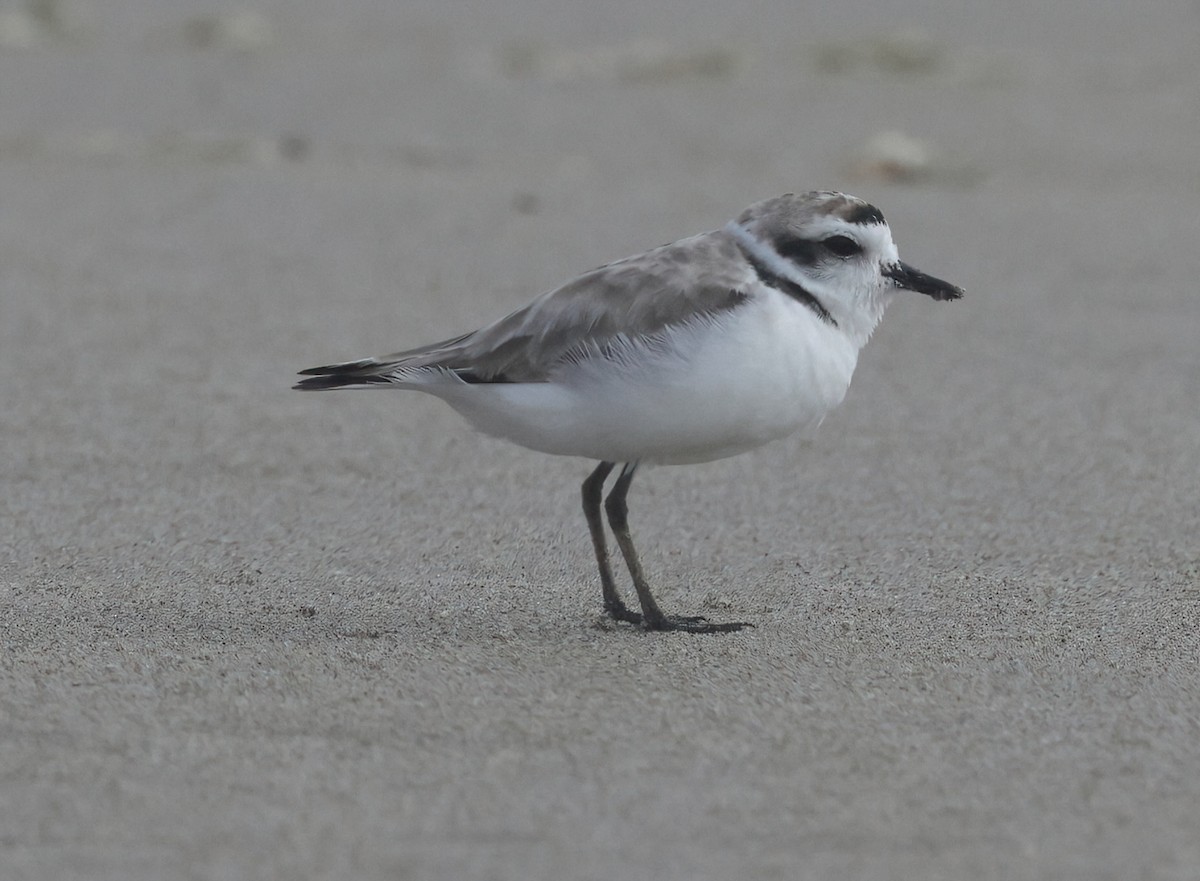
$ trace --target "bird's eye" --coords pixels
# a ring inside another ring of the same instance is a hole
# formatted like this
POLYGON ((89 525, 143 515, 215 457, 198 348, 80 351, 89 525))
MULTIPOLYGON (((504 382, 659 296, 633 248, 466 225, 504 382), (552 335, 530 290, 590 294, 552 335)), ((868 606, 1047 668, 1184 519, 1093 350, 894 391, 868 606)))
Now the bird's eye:
POLYGON ((862 248, 857 242, 847 236, 839 235, 835 235, 822 240, 822 245, 830 252, 836 256, 844 258, 850 257, 861 253, 862 248))

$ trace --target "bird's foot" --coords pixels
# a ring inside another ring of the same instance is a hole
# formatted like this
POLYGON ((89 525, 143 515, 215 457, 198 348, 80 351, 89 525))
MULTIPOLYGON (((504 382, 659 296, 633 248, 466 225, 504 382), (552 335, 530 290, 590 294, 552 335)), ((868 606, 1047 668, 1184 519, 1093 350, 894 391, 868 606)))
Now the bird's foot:
POLYGON ((642 624, 643 620, 643 616, 640 612, 635 612, 629 609, 619 599, 615 603, 610 604, 606 603, 606 612, 613 620, 625 622, 633 624, 642 624))
POLYGON ((748 627, 755 627, 751 622, 712 622, 702 616, 662 616, 656 618, 644 620, 643 625, 647 630, 664 631, 680 631, 694 633, 722 633, 735 632, 748 627))

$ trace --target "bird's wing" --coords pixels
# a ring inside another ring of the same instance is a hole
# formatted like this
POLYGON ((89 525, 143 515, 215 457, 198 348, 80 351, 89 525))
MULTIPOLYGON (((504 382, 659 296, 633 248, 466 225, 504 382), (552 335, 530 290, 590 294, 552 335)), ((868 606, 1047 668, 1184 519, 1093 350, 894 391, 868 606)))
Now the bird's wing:
POLYGON ((651 339, 669 327, 720 314, 745 301, 752 273, 731 237, 720 231, 693 237, 598 268, 534 300, 531 304, 477 331, 435 344, 382 357, 303 371, 322 378, 301 383, 306 388, 365 383, 402 382, 420 372, 432 370, 450 371, 470 382, 544 382, 563 361, 602 355, 618 340, 636 344, 651 339))

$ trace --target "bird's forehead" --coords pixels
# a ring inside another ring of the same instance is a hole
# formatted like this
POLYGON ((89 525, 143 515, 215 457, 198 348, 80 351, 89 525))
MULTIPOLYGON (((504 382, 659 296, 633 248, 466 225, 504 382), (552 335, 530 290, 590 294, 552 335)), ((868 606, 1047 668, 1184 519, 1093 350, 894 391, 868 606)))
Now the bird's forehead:
POLYGON ((807 202, 814 216, 823 216, 837 218, 853 225, 882 225, 886 223, 882 212, 876 207, 854 196, 843 193, 826 191, 809 193, 800 198, 802 203, 807 202))
MULTIPOLYGON (((883 222, 862 222, 847 216, 841 211, 810 216, 803 227, 791 227, 789 234, 797 237, 818 240, 837 235, 843 235, 851 238, 860 243, 866 253, 885 263, 892 263, 898 260, 899 256, 888 225, 883 222)), ((877 212, 869 203, 859 203, 859 205, 877 212)))
POLYGON ((745 226, 780 227, 799 233, 806 230, 841 227, 886 227, 882 211, 861 199, 839 192, 815 191, 800 195, 787 194, 749 206, 738 221, 745 226))
POLYGON ((867 246, 874 244, 880 246, 891 241, 890 228, 884 223, 860 223, 847 219, 839 213, 814 215, 805 219, 802 224, 787 224, 793 233, 809 238, 821 238, 832 235, 846 235, 867 246))

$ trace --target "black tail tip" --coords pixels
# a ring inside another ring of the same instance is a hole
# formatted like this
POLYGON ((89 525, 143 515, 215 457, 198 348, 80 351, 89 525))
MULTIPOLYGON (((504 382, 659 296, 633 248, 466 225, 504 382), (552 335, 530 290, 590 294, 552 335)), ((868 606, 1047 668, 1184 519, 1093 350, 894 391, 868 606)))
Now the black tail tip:
POLYGON ((321 390, 356 385, 383 383, 389 382, 385 377, 369 372, 373 368, 378 367, 378 363, 372 359, 363 359, 358 361, 339 363, 310 368, 299 371, 299 375, 307 378, 296 383, 292 388, 296 390, 321 390))
POLYGON ((309 391, 329 389, 356 383, 356 380, 349 380, 343 377, 328 375, 322 375, 320 376, 313 376, 301 380, 291 387, 295 390, 304 390, 309 391))
POLYGON ((343 369, 343 364, 332 367, 314 368, 299 372, 304 378, 291 387, 295 390, 315 391, 352 386, 387 385, 393 381, 386 375, 361 372, 361 368, 353 364, 349 370, 343 369))

